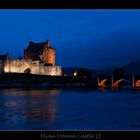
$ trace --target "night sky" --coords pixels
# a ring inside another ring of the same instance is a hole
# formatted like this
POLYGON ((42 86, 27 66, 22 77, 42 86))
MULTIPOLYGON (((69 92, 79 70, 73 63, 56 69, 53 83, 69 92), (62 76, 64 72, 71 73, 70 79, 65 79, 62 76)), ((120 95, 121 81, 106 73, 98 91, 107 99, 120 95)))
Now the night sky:
POLYGON ((47 41, 45 40, 50 39, 52 47, 56 48, 56 65, 59 65, 63 67, 76 67, 99 68, 105 68, 115 66, 121 66, 129 62, 133 59, 140 59, 140 10, 0 10, 0 54, 4 54, 8 51, 12 58, 18 58, 19 56, 23 56, 23 52, 24 48, 27 48, 29 41, 40 42, 47 41))

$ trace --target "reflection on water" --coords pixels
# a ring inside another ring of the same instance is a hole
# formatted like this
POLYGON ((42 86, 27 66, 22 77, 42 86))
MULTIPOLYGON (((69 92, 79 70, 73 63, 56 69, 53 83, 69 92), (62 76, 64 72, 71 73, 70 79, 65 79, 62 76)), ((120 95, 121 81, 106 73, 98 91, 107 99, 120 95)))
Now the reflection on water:
POLYGON ((127 130, 125 129, 134 130, 140 130, 140 111, 139 113, 140 107, 140 91, 106 90, 85 90, 61 90, 53 89, 49 90, 14 89, 0 89, 0 130, 4 129, 16 130, 14 129, 23 130, 45 130, 77 130, 81 129, 92 130, 127 130))
POLYGON ((22 96, 22 95, 26 96, 24 95, 33 96, 31 95, 35 96, 46 95, 47 92, 48 95, 52 95, 57 96, 55 95, 59 94, 59 93, 61 90, 56 89, 44 90, 40 90, 26 89, 5 89, 1 90, 4 95, 11 96, 22 96))
MULTIPOLYGON (((31 90, 11 89, 4 89, 6 90, 2 90, 1 93, 0 98, 2 95, 2 99, 1 101, 2 107, 1 107, 3 111, 0 111, 0 116, 1 120, 0 121, 5 121, 4 126, 0 126, 1 128, 10 129, 14 127, 16 128, 14 129, 19 129, 18 124, 35 123, 33 122, 40 123, 41 120, 46 125, 49 127, 54 125, 52 124, 55 122, 58 104, 57 103, 57 95, 58 95, 60 91, 58 90, 31 90)), ((28 128, 31 129, 33 128, 28 128)))

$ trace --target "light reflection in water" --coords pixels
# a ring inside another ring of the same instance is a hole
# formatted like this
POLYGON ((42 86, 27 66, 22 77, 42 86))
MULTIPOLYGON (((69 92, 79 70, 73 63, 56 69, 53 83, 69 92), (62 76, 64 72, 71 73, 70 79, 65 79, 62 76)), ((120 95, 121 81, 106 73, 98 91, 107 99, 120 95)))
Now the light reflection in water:
POLYGON ((116 91, 115 89, 107 90, 94 90, 96 91, 84 89, 66 90, 57 90, 53 89, 49 90, 40 90, 18 89, 8 89, 4 90, 0 89, 0 130, 7 129, 14 130, 74 130, 93 130, 97 129, 98 130, 102 129, 107 130, 128 130, 132 129, 139 130, 140 128, 140 116, 139 112, 140 108, 140 96, 139 91, 122 90, 116 91))
POLYGON ((50 90, 24 90, 16 89, 18 90, 12 89, 6 89, 2 91, 3 99, 4 110, 3 115, 0 114, 0 116, 4 116, 3 117, 3 119, 9 128, 13 126, 12 125, 16 126, 16 123, 18 126, 19 122, 21 124, 38 123, 39 123, 42 121, 43 124, 44 122, 47 123, 43 125, 48 125, 48 127, 53 126, 54 122, 55 124, 56 114, 58 110, 58 105, 57 98, 60 91, 61 90, 54 90, 56 89, 50 90))

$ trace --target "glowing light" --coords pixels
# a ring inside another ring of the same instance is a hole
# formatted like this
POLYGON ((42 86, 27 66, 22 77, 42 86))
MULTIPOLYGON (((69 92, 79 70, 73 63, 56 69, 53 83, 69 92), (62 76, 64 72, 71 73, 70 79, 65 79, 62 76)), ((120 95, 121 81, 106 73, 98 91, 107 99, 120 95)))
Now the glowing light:
POLYGON ((6 67, 4 67, 4 71, 5 73, 9 72, 8 68, 6 67))
POLYGON ((119 83, 123 81, 129 83, 130 83, 130 81, 123 79, 119 79, 121 80, 117 80, 114 84, 113 82, 112 87, 116 87, 114 88, 119 87, 119 83))
POLYGON ((105 82, 108 80, 106 79, 102 80, 98 85, 98 86, 103 87, 105 87, 105 82))
POLYGON ((112 85, 113 88, 117 88, 118 87, 120 82, 124 81, 124 79, 119 79, 121 80, 118 80, 114 83, 112 85))
POLYGON ((73 76, 77 76, 77 72, 75 72, 74 71, 73 76))
POLYGON ((140 87, 140 80, 138 80, 135 85, 136 87, 140 87))

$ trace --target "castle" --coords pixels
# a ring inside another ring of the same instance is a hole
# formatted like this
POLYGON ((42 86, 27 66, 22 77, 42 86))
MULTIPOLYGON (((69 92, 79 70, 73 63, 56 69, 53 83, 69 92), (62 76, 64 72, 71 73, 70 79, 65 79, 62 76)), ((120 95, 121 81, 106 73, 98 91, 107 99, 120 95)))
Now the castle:
POLYGON ((12 60, 8 54, 4 55, 0 55, 0 73, 25 73, 28 71, 32 74, 46 75, 57 76, 61 76, 62 71, 60 66, 55 66, 55 49, 51 47, 49 39, 48 41, 39 43, 35 43, 32 41, 30 41, 28 46, 25 50, 24 48, 24 57, 22 60, 21 58, 16 60, 12 60))
POLYGON ((35 43, 32 41, 29 42, 29 45, 27 49, 24 49, 24 58, 25 60, 30 59, 35 60, 39 60, 47 64, 53 65, 54 67, 55 63, 55 49, 51 47, 49 39, 48 41, 40 43, 35 43))

